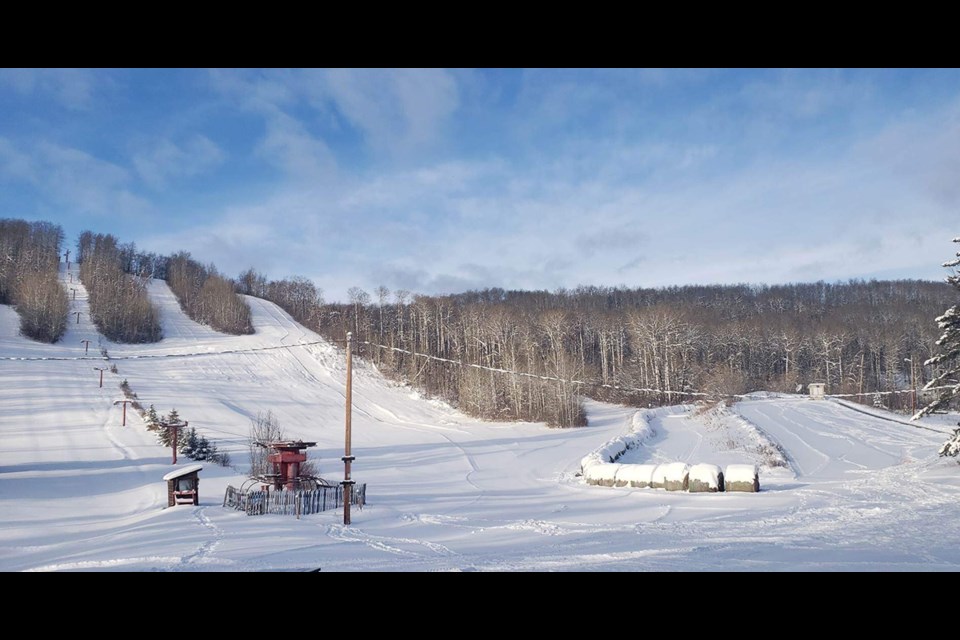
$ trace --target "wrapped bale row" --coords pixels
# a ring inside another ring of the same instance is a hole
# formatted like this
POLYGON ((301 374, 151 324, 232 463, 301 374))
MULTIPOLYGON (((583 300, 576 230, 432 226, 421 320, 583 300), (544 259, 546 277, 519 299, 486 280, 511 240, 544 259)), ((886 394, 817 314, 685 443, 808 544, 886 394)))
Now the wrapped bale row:
POLYGON ((588 484, 611 487, 660 488, 670 491, 709 492, 737 491, 746 492, 759 492, 759 479, 757 469, 754 465, 745 464, 728 465, 726 473, 717 465, 705 463, 690 466, 682 462, 667 463, 658 465, 646 464, 623 464, 595 461, 584 469, 584 476, 588 484))

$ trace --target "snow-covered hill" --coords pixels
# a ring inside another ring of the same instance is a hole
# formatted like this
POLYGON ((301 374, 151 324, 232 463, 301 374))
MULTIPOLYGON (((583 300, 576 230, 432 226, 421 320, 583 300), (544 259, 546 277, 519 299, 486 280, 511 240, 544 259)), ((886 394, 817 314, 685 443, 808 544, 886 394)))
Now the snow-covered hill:
POLYGON ((221 507, 225 486, 244 481, 247 432, 257 412, 272 411, 289 436, 318 442, 309 452, 327 479, 342 480, 345 368, 342 350, 300 326, 273 304, 250 297, 255 335, 224 336, 186 318, 164 282, 154 281, 149 293, 161 310, 165 339, 153 345, 118 345, 100 338, 88 320, 85 289, 77 284, 76 312, 66 336, 56 345, 40 345, 18 337, 14 310, 0 305, 0 358, 49 358, 0 361, 0 570, 404 570, 772 570, 797 569, 960 570, 960 466, 934 455, 945 435, 858 413, 835 403, 785 397, 747 400, 733 407, 740 416, 719 421, 675 407, 656 411, 656 436, 629 453, 639 461, 677 459, 699 462, 764 462, 755 436, 781 446, 791 467, 763 470, 760 494, 690 494, 638 489, 587 486, 576 476, 582 456, 630 429, 634 409, 588 401, 590 427, 560 431, 538 424, 481 422, 384 380, 374 369, 355 360, 353 428, 354 480, 368 483, 368 506, 345 528, 337 511, 297 518, 271 515, 252 517, 221 507), (145 405, 164 413, 173 409, 232 456, 236 470, 206 464, 200 475, 200 506, 167 507, 162 476, 171 470, 169 449, 161 448, 132 411, 122 428, 119 383, 125 378, 145 405), (111 361, 84 359, 83 340, 91 340, 90 357, 98 355, 100 341, 111 361), (116 365, 99 389, 97 366, 116 365))

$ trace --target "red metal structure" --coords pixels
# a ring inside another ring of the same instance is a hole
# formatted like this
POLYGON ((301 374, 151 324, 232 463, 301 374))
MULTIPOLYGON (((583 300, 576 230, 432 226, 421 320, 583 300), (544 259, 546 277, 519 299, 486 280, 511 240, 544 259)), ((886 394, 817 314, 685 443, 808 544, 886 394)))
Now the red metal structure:
POLYGON ((266 444, 273 452, 268 454, 267 459, 273 466, 274 473, 270 476, 273 482, 273 486, 277 491, 285 487, 289 490, 295 490, 300 488, 300 464, 307 460, 307 455, 303 452, 306 448, 315 446, 317 442, 290 441, 286 442, 277 442, 266 444))

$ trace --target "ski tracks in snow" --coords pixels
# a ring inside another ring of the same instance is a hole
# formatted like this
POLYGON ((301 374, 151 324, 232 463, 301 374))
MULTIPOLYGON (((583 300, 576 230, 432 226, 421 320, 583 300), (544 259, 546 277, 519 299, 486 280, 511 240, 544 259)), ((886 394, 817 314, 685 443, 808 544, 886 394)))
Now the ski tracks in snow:
POLYGON ((372 535, 354 527, 348 528, 342 525, 330 525, 327 530, 328 537, 339 542, 348 543, 360 543, 373 549, 394 555, 411 557, 438 556, 448 557, 460 555, 444 545, 414 538, 372 535), (426 549, 432 553, 428 554, 422 553, 420 549, 426 549))

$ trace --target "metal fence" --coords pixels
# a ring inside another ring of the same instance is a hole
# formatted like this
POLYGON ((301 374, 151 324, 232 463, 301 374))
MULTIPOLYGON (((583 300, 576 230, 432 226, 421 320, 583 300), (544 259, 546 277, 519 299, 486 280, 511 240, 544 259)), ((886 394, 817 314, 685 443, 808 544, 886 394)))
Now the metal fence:
MULTIPOLYGON (((230 485, 226 489, 223 506, 243 511, 248 515, 276 514, 285 515, 305 515, 343 507, 343 485, 336 485, 329 487, 323 487, 312 490, 286 491, 255 490, 242 492, 230 485)), ((357 506, 361 511, 365 503, 366 483, 353 485, 351 496, 351 506, 357 506)))

